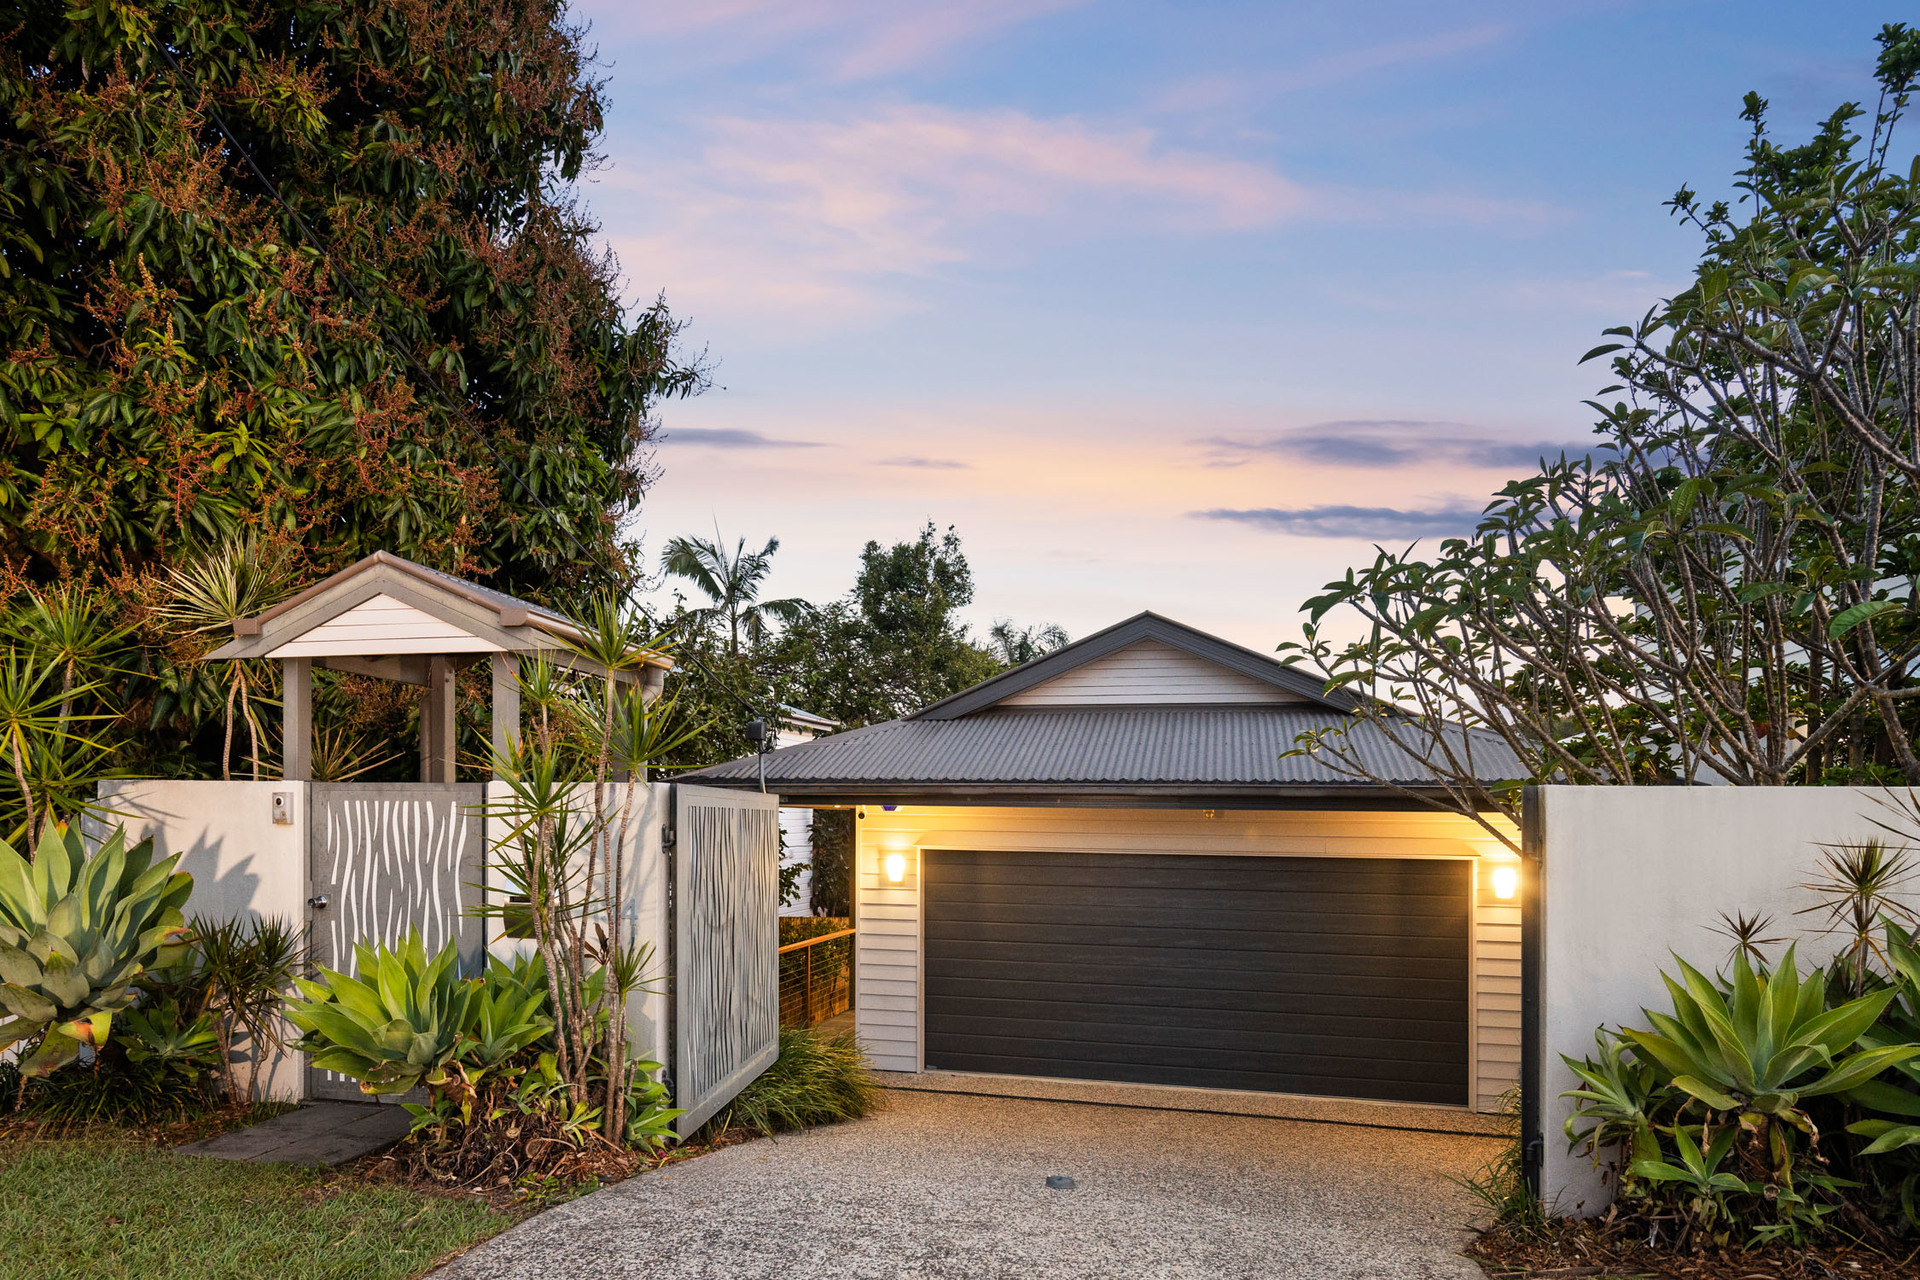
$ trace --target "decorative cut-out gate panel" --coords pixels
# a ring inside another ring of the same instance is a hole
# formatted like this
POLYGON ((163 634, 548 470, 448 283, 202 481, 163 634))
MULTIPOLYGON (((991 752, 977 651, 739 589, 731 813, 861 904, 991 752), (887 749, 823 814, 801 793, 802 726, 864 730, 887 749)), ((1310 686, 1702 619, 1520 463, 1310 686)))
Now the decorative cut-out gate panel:
POLYGON ((778 796, 676 784, 673 789, 674 839, 673 856, 674 934, 672 982, 674 1037, 673 1086, 675 1105, 687 1111, 675 1124, 682 1136, 698 1128, 774 1061, 778 1051, 779 1019, 778 958, 778 796))
MULTIPOLYGON (((314 964, 355 975, 353 947, 356 942, 393 944, 415 927, 420 930, 430 954, 453 940, 458 948, 464 973, 477 973, 483 961, 484 937, 481 918, 467 913, 478 904, 484 863, 484 784, 313 783, 310 804, 310 946, 314 964)), ((366 1101, 355 1081, 333 1072, 309 1069, 309 1090, 312 1097, 366 1101)))

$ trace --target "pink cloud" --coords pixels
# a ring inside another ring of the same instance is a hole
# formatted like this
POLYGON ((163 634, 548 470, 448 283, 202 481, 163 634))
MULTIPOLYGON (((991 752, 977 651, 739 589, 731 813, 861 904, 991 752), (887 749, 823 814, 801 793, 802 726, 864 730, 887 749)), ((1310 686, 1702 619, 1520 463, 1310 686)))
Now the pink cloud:
POLYGON ((711 0, 698 4, 641 6, 619 0, 589 0, 575 5, 576 16, 591 19, 595 35, 602 41, 698 39, 700 60, 709 66, 744 61, 796 47, 838 80, 860 80, 902 73, 1026 22, 1085 4, 1088 0, 923 0, 907 5, 894 0, 711 0))
POLYGON ((1118 198, 1133 205, 1133 221, 1158 221, 1169 213, 1187 224, 1215 230, 1268 225, 1305 204, 1301 190, 1268 167, 1239 159, 1164 145, 1151 128, 1099 128, 1071 118, 1042 119, 1017 111, 966 112, 904 103, 846 121, 723 120, 706 161, 720 173, 773 191, 831 224, 852 228, 974 219, 998 215, 1042 216, 1077 198, 1118 198))
POLYGON ((968 112, 918 104, 892 104, 836 119, 722 118, 705 125, 706 143, 694 154, 639 156, 615 145, 616 167, 597 175, 594 206, 621 261, 641 274, 646 293, 659 286, 695 314, 715 307, 787 324, 802 316, 812 325, 868 320, 908 309, 900 284, 978 256, 992 225, 1013 219, 1050 228, 1057 234, 1242 231, 1272 225, 1306 210, 1308 193, 1269 167, 1233 157, 1169 145, 1150 128, 1102 126, 1069 117, 1046 119, 1011 110, 968 112))

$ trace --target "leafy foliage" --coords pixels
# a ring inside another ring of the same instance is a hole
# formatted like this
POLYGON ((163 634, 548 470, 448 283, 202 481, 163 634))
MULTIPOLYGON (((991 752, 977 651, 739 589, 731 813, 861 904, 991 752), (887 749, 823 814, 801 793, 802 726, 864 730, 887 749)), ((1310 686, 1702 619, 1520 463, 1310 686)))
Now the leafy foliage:
MULTIPOLYGON (((40 4, 21 7, 0 50, 0 600, 87 594, 96 630, 52 664, 65 684, 116 640, 111 688, 78 708, 123 717, 101 741, 124 746, 111 764, 152 774, 226 776, 238 728, 255 773, 272 765, 257 701, 276 697, 271 669, 197 666, 215 627, 248 593, 199 591, 198 570, 243 546, 282 583, 311 580, 380 548, 548 602, 634 582, 640 566, 619 531, 650 485, 654 406, 706 385, 664 303, 627 310, 619 272, 572 196, 574 182, 593 167, 607 92, 560 0, 226 4, 186 0, 162 6, 40 4)), ((44 738, 5 789, 72 791, 99 777, 102 754, 77 738, 44 738)), ((354 689, 352 731, 406 741, 413 711, 360 677, 321 678, 354 689)), ((43 626, 29 647, 51 653, 62 644, 43 626)))
MULTIPOLYGON (((422 1084, 441 1090, 449 1086, 459 1056, 470 1049, 472 1038, 462 1038, 474 1020, 481 982, 459 977, 457 952, 452 942, 429 958, 419 931, 413 928, 395 947, 354 944, 356 977, 323 968, 319 980, 297 979, 304 1000, 288 1003, 286 1018, 306 1034, 296 1046, 312 1054, 312 1065, 360 1080, 362 1091, 374 1096, 403 1094, 422 1084)), ((529 1041, 546 1028, 530 1024, 523 1028, 529 1041)))
POLYGON ((174 870, 179 855, 155 859, 151 840, 127 847, 124 829, 117 829, 89 856, 76 829, 50 826, 29 863, 0 841, 0 1004, 9 1016, 0 1026, 0 1047, 29 1040, 37 1043, 20 1067, 27 1078, 43 1076, 108 1043, 116 1017, 135 1003, 134 983, 151 967, 171 964, 188 932, 181 910, 192 889, 192 877, 174 870))
POLYGON ((851 911, 855 813, 850 809, 815 809, 811 819, 812 871, 810 882, 810 908, 816 916, 850 917, 851 911))
POLYGON ((201 1, 158 8, 28 6, 0 61, 0 346, 0 458, 0 550, 38 576, 74 577, 88 561, 117 571, 163 560, 182 539, 235 536, 254 524, 332 569, 381 546, 452 570, 493 568, 507 587, 543 586, 557 570, 591 571, 573 543, 613 550, 616 520, 644 491, 648 409, 657 397, 697 390, 701 375, 673 357, 675 325, 662 306, 625 316, 613 264, 591 248, 592 227, 569 200, 567 185, 590 166, 605 95, 558 3, 332 4, 280 0, 243 12, 201 1))
MULTIPOLYGON (((1916 1094, 1889 1081, 1919 1081, 1920 1037, 1902 972, 1857 997, 1818 970, 1802 976, 1791 945, 1775 965, 1754 967, 1747 947, 1735 947, 1727 976, 1712 979, 1681 960, 1679 978, 1663 975, 1673 1011, 1644 1011, 1651 1029, 1600 1030, 1593 1057, 1564 1061, 1579 1081, 1565 1130, 1571 1147, 1617 1159, 1617 1202, 1681 1245, 1805 1243, 1834 1229, 1836 1215, 1851 1214, 1850 1231, 1870 1224, 1862 1203, 1898 1221, 1900 1196, 1883 1194, 1856 1205, 1848 1193, 1905 1179, 1909 1124, 1884 1116, 1920 1117, 1916 1094), (1841 1127, 1867 1141, 1847 1145, 1837 1131, 1841 1127)), ((1892 926, 1886 951, 1919 967, 1906 934, 1892 926)))
POLYGON ((880 1106, 880 1092, 853 1032, 829 1035, 806 1029, 788 1028, 781 1030, 778 1056, 774 1064, 747 1086, 709 1126, 716 1133, 732 1127, 749 1128, 764 1135, 858 1118, 871 1113, 880 1106))
MULTIPOLYGON (((429 957, 416 930, 392 948, 356 945, 357 978, 324 969, 319 981, 300 983, 305 999, 288 1005, 287 1017, 307 1033, 295 1046, 312 1054, 315 1065, 355 1077, 371 1095, 398 1095, 422 1087, 426 1102, 404 1104, 415 1119, 407 1157, 432 1178, 462 1184, 547 1177, 591 1151, 616 1157, 626 1148, 646 1149, 670 1141, 673 1117, 655 1062, 593 1057, 581 1066, 579 1083, 562 1072, 556 1052, 569 1042, 549 994, 553 982, 570 980, 549 970, 542 957, 490 958, 481 976, 461 979, 453 942, 429 957), (605 1094, 594 1086, 618 1079, 625 1093, 618 1132, 604 1132, 606 1111, 592 1100, 605 1094)), ((596 994, 623 988, 621 976, 599 968, 585 976, 596 1033, 582 1039, 598 1049, 613 1020, 596 994)))
MULTIPOLYGON (((1472 537, 1445 540, 1433 555, 1385 550, 1308 603, 1312 624, 1289 655, 1321 666, 1333 686, 1364 695, 1358 713, 1430 767, 1451 793, 1444 805, 1465 815, 1518 817, 1520 782, 1619 784, 1716 780, 1745 785, 1920 779, 1914 741, 1920 633, 1913 586, 1920 567, 1920 388, 1907 373, 1920 301, 1920 180, 1889 153, 1920 59, 1920 34, 1896 23, 1881 32, 1880 104, 1865 138, 1851 132, 1859 107, 1842 106, 1805 147, 1781 148, 1766 133, 1764 101, 1749 97, 1747 161, 1737 176, 1744 214, 1681 190, 1671 207, 1705 242, 1693 283, 1585 357, 1611 359, 1612 382, 1588 404, 1598 416, 1593 453, 1551 460, 1499 491, 1472 537), (1490 743, 1519 756, 1520 778, 1490 778, 1490 743), (1321 628, 1335 611, 1348 622, 1348 642, 1321 628)), ((1302 744, 1353 777, 1374 776, 1335 730, 1302 744)))

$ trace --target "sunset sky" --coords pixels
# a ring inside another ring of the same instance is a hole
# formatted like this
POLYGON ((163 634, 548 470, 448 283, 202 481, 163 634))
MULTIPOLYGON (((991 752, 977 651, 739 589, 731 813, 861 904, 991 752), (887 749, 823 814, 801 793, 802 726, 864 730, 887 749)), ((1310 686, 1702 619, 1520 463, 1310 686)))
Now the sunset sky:
POLYGON ((782 539, 770 594, 828 599, 848 589, 864 541, 905 539, 927 520, 958 526, 976 574, 974 621, 1060 622, 1076 637, 1148 607, 1264 650, 1296 633, 1299 602, 1373 548, 1469 526, 1489 492, 1545 450, 1582 446, 1603 371, 1577 357, 1684 281, 1698 242, 1660 206, 1680 185, 1724 193, 1744 139, 1739 99, 1750 88, 1771 99, 1777 132, 1798 141, 1815 118, 1871 89, 1872 35, 1899 12, 1889 4, 1707 0, 1697 3, 1073 3, 1068 0, 707 0, 699 4, 583 3, 611 88, 605 167, 581 187, 638 301, 662 292, 715 368, 711 392, 662 411, 661 477, 638 521, 651 553, 677 532, 782 539))

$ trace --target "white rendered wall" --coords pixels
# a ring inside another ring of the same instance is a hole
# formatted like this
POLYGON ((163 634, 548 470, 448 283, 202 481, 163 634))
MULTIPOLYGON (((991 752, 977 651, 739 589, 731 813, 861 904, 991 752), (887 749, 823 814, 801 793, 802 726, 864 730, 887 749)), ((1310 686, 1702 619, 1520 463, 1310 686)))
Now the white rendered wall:
POLYGON ((1815 900, 1801 885, 1811 878, 1821 844, 1891 836, 1873 823, 1893 816, 1877 802, 1888 794, 1873 788, 1631 788, 1555 786, 1538 788, 1542 866, 1542 1198, 1565 1213, 1599 1213, 1609 1200, 1598 1169, 1586 1158, 1569 1152, 1562 1128, 1572 1106, 1558 1096, 1577 1084, 1561 1058, 1590 1056, 1597 1026, 1645 1025, 1642 1008, 1671 1008, 1659 974, 1676 953, 1709 972, 1724 963, 1731 944, 1712 930, 1721 911, 1772 914, 1774 936, 1801 937, 1801 964, 1829 959, 1835 944, 1818 933, 1817 917, 1795 915, 1815 900))
MULTIPOLYGON (((131 842, 153 836, 159 854, 182 854, 178 869, 194 876, 193 892, 186 908, 187 915, 216 919, 280 917, 302 928, 308 917, 308 783, 278 781, 122 780, 100 782, 97 795, 113 816, 85 820, 83 830, 96 839, 115 823, 125 823, 131 842), (273 794, 290 794, 292 823, 273 823, 273 794)), ((263 1086, 271 1098, 297 1101, 305 1096, 305 1055, 289 1053, 275 1056, 262 1070, 263 1086)), ((282 1036, 290 1040, 299 1033, 283 1025, 282 1036)))
POLYGON ((920 901, 918 887, 895 887, 884 880, 880 862, 887 852, 921 848, 1269 856, 1477 858, 1472 955, 1470 1051, 1473 1106, 1493 1111, 1520 1077, 1520 974, 1519 909, 1494 897, 1489 880, 1493 863, 1513 858, 1502 844, 1467 819, 1431 812, 1279 811, 1219 811, 1214 818, 1199 810, 1011 807, 901 807, 891 812, 869 805, 855 825, 856 1029, 876 1068, 912 1072, 922 1070, 920 901))

